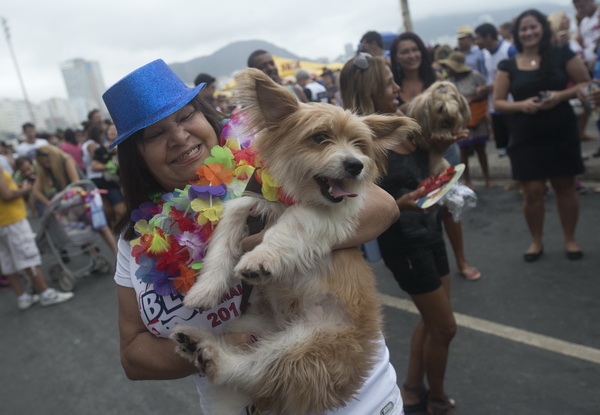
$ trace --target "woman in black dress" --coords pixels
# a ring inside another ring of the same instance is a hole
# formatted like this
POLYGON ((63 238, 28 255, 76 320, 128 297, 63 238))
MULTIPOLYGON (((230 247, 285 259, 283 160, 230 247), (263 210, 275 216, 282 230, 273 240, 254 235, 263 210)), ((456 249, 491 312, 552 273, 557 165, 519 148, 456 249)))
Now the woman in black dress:
POLYGON ((526 262, 534 262, 543 254, 542 234, 544 221, 546 181, 550 181, 556 197, 557 205, 563 231, 566 254, 569 259, 580 259, 583 255, 574 237, 579 211, 579 201, 575 186, 575 176, 583 172, 577 120, 568 101, 576 96, 578 91, 589 82, 590 78, 583 61, 567 47, 552 46, 551 32, 545 15, 534 9, 523 12, 517 19, 514 28, 514 41, 519 53, 513 58, 500 62, 494 86, 494 105, 499 112, 513 114, 508 150, 511 162, 514 179, 521 182, 524 193, 524 215, 533 240, 523 255, 526 262), (513 95, 514 101, 506 100, 509 93, 513 95), (566 87, 570 80, 573 86, 566 87))

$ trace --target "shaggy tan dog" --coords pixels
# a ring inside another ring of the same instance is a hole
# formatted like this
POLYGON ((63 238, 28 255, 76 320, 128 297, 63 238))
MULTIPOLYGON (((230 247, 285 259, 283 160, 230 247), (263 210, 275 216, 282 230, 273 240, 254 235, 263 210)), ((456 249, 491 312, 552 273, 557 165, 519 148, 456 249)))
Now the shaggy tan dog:
POLYGON ((453 83, 445 81, 437 81, 411 102, 407 110, 407 115, 417 121, 421 128, 421 133, 412 137, 414 145, 425 150, 429 153, 429 166, 431 175, 440 173, 450 166, 442 155, 448 145, 447 141, 461 132, 472 118, 467 100, 461 95, 453 83))
POLYGON ((363 205, 366 190, 379 176, 374 159, 419 128, 410 118, 375 115, 361 117, 329 104, 302 104, 289 92, 256 69, 247 69, 237 76, 237 97, 249 119, 249 129, 258 133, 253 145, 270 174, 295 201, 291 206, 249 195, 226 202, 223 216, 212 237, 202 271, 184 301, 185 306, 209 308, 217 305, 228 288, 243 279, 255 286, 252 303, 247 314, 233 322, 230 331, 257 333, 260 340, 251 346, 238 347, 228 343, 224 338, 196 328, 180 327, 172 337, 179 343, 179 352, 193 361, 212 383, 227 389, 227 399, 221 400, 225 407, 214 408, 212 414, 238 414, 241 405, 253 402, 259 410, 267 410, 277 414, 317 414, 343 406, 354 396, 372 367, 381 339, 381 315, 373 275, 358 249, 332 250, 333 246, 347 239, 356 227, 357 216, 363 205), (240 242, 249 233, 245 222, 251 211, 267 217, 274 225, 267 230, 261 244, 244 254, 240 242))

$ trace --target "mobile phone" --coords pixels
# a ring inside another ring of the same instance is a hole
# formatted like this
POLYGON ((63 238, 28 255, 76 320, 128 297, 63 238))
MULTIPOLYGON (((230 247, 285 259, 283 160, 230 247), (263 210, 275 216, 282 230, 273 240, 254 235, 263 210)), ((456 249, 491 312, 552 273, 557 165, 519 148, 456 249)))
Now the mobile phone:
POLYGON ((549 91, 542 91, 544 92, 540 92, 534 102, 539 103, 543 101, 549 97, 549 91))

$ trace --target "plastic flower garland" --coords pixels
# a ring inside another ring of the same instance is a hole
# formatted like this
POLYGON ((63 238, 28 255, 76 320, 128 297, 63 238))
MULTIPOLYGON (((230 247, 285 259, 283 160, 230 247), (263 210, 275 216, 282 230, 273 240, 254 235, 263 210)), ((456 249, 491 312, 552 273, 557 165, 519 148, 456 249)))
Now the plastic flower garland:
POLYGON ((176 189, 172 192, 160 195, 151 202, 142 203, 131 215, 135 232, 139 237, 131 241, 133 255, 139 265, 136 275, 138 279, 147 284, 154 284, 155 293, 163 296, 187 293, 196 280, 196 275, 201 268, 207 245, 223 211, 223 202, 241 196, 253 174, 262 186, 263 197, 271 201, 281 200, 290 204, 289 198, 283 196, 280 187, 264 169, 259 169, 260 163, 253 149, 247 147, 253 138, 240 140, 241 122, 239 113, 224 127, 221 137, 222 146, 216 146, 211 149, 211 154, 197 170, 198 179, 191 182, 183 189, 176 189))

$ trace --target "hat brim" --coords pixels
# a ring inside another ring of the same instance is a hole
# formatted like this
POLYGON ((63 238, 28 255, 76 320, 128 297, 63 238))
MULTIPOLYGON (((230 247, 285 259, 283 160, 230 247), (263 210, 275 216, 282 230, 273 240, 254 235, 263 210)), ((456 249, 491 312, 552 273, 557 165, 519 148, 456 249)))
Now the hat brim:
POLYGON ((116 147, 126 139, 135 133, 151 125, 165 117, 172 114, 186 105, 206 86, 206 83, 202 83, 195 87, 178 96, 169 106, 159 109, 149 116, 142 122, 126 131, 122 132, 118 132, 117 138, 109 145, 109 149, 116 147))
POLYGON ((472 71, 472 68, 465 64, 459 64, 451 60, 447 59, 444 59, 439 61, 440 65, 446 66, 456 73, 467 73, 472 71))

